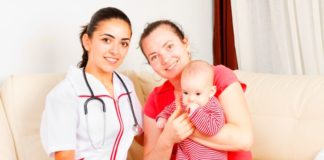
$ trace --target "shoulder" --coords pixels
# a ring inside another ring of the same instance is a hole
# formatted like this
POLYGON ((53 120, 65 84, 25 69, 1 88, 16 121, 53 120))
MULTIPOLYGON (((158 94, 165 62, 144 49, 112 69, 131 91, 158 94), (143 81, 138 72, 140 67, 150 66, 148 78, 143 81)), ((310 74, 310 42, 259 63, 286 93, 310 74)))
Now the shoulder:
POLYGON ((76 96, 75 92, 71 83, 69 79, 65 78, 65 79, 59 82, 47 95, 47 100, 55 100, 71 98, 72 96, 76 96))
POLYGON ((217 65, 215 66, 214 67, 214 84, 217 88, 216 96, 218 97, 229 85, 235 82, 239 82, 241 85, 243 90, 245 90, 245 84, 240 82, 237 77, 231 69, 223 65, 217 65))
POLYGON ((217 65, 215 66, 214 67, 214 84, 218 87, 223 87, 223 85, 227 85, 227 83, 232 83, 233 81, 237 81, 237 79, 233 71, 230 69, 222 65, 217 65))
POLYGON ((148 97, 148 101, 159 101, 158 98, 162 96, 159 96, 163 94, 164 99, 165 98, 168 98, 169 94, 169 93, 173 93, 174 89, 173 85, 168 81, 165 81, 162 85, 155 87, 149 95, 148 97))
POLYGON ((215 76, 224 77, 228 76, 232 76, 234 75, 235 77, 234 71, 229 68, 223 65, 216 65, 215 67, 214 65, 214 70, 215 76))
POLYGON ((161 86, 155 87, 148 97, 144 108, 144 114, 154 119, 162 110, 174 100, 174 95, 173 93, 174 89, 172 85, 169 81, 165 81, 161 86))

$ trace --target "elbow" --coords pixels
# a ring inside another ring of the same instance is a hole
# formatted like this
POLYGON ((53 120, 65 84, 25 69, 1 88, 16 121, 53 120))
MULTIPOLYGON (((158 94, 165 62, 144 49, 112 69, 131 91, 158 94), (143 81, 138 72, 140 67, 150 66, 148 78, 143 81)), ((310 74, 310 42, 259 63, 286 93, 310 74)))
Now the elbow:
POLYGON ((247 140, 241 144, 239 148, 241 150, 246 151, 250 151, 252 147, 253 143, 253 140, 247 140))
POLYGON ((241 150, 246 151, 250 151, 253 145, 254 141, 253 134, 252 132, 250 132, 246 133, 244 136, 243 135, 239 141, 238 149, 241 150))

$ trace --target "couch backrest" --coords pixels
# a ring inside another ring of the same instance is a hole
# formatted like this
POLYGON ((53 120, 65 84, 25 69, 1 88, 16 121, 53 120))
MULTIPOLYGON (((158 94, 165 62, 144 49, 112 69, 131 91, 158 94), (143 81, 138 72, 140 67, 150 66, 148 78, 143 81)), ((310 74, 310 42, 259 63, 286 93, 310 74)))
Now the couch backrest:
POLYGON ((324 76, 292 76, 282 75, 247 73, 249 72, 235 71, 240 80, 247 84, 246 95, 252 117, 254 127, 255 143, 252 149, 255 159, 256 159, 307 160, 313 159, 318 151, 324 147, 324 124, 324 76))
POLYGON ((133 82, 135 86, 136 92, 141 103, 144 105, 146 101, 149 94, 150 94, 154 87, 161 85, 165 80, 159 77, 155 74, 154 74, 147 72, 141 72, 127 71, 123 71, 123 73, 129 77, 133 82))
POLYGON ((10 130, 5 112, 2 104, 1 97, 0 95, 0 135, 1 133, 0 140, 0 153, 1 153, 0 157, 5 157, 8 159, 12 160, 16 160, 17 159, 12 136, 10 130))
POLYGON ((50 159, 46 154, 41 144, 40 140, 39 131, 41 116, 42 110, 43 112, 45 102, 45 98, 47 94, 64 76, 64 74, 45 74, 41 75, 15 76, 12 76, 4 83, 1 91, 1 95, 3 103, 8 120, 12 133, 16 149, 18 160, 43 160, 50 159))
MULTIPOLYGON (((321 124, 324 120, 324 76, 290 76, 266 74, 260 74, 236 71, 237 77, 248 85, 246 93, 254 127, 255 139, 255 143, 252 149, 254 155, 254 159, 292 159, 296 160, 313 159, 316 153, 322 148, 324 148, 324 125, 321 124)), ((14 160, 16 159, 16 155, 14 151, 16 149, 18 159, 25 160, 44 160, 49 159, 43 150, 40 142, 39 133, 39 128, 41 116, 44 107, 46 94, 64 77, 64 74, 46 74, 42 75, 14 76, 8 79, 3 85, 1 90, 0 109, 0 153, 5 154, 0 156, 9 157, 14 160), (11 133, 7 124, 7 119, 10 125, 11 133), (9 138, 12 132, 13 138, 9 138)), ((153 74, 129 71, 122 72, 127 75, 134 83, 135 88, 142 105, 146 100, 147 96, 155 86, 164 82, 157 77, 152 77, 153 74)), ((133 150, 135 157, 142 155, 142 150, 133 150)))
MULTIPOLYGON (((44 151, 40 141, 39 129, 40 125, 41 115, 45 105, 45 99, 47 94, 58 82, 64 78, 64 73, 60 74, 43 74, 20 76, 11 76, 3 85, 1 91, 1 96, 3 100, 3 106, 0 107, 0 134, 1 132, 0 141, 0 153, 5 153, 9 155, 4 157, 13 157, 12 160, 16 159, 15 149, 13 144, 15 144, 17 156, 19 160, 43 160, 50 159, 44 151), (6 115, 4 113, 2 107, 4 107, 6 115), (7 118, 10 126, 11 132, 8 125, 7 118), (11 137, 12 132, 12 139, 6 137, 11 137), (6 134, 9 136, 1 136, 6 134)), ((161 84, 164 80, 158 81, 154 80, 150 73, 139 73, 132 71, 122 71, 122 73, 129 77, 133 82, 136 92, 141 103, 144 104, 146 97, 155 85, 161 84)), ((130 157, 136 157, 132 159, 142 159, 143 153, 141 146, 137 144, 133 144, 130 157)), ((1 158, 4 155, 0 155, 1 158)))

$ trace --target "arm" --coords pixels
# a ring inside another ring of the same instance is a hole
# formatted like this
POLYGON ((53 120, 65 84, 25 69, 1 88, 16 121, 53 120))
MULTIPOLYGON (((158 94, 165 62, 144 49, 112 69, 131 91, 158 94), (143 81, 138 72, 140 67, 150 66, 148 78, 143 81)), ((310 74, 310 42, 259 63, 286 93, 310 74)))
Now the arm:
POLYGON ((55 160, 74 160, 75 158, 75 151, 73 150, 68 150, 64 151, 61 151, 55 152, 55 160))
POLYGON ((162 159, 168 160, 170 159, 173 147, 174 144, 186 138, 192 134, 194 130, 193 126, 190 122, 187 113, 183 113, 180 109, 176 109, 169 118, 167 122, 163 131, 157 128, 155 120, 147 116, 144 116, 144 134, 144 149, 144 160, 154 160, 164 158, 162 159))
POLYGON ((219 100, 224 109, 225 115, 227 122, 215 136, 209 137, 202 134, 198 132, 194 132, 194 133, 191 139, 199 143, 212 148, 220 150, 228 150, 226 151, 235 150, 249 150, 252 145, 253 141, 252 125, 247 105, 242 88, 238 82, 234 82, 227 87, 219 96, 219 100))
POLYGON ((208 136, 212 136, 216 134, 224 124, 225 122, 224 113, 220 105, 219 107, 218 104, 215 99, 216 98, 213 98, 206 105, 199 108, 195 110, 192 114, 190 118, 197 131, 208 136))

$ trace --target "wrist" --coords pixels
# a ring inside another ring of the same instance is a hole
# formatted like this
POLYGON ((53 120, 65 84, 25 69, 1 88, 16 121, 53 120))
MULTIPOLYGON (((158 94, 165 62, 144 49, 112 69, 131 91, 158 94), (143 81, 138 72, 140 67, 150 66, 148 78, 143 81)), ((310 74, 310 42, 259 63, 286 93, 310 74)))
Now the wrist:
POLYGON ((166 132, 166 130, 163 130, 163 131, 160 136, 159 139, 159 144, 161 144, 161 147, 168 149, 171 147, 172 148, 174 144, 174 141, 173 143, 171 136, 170 138, 166 132))

